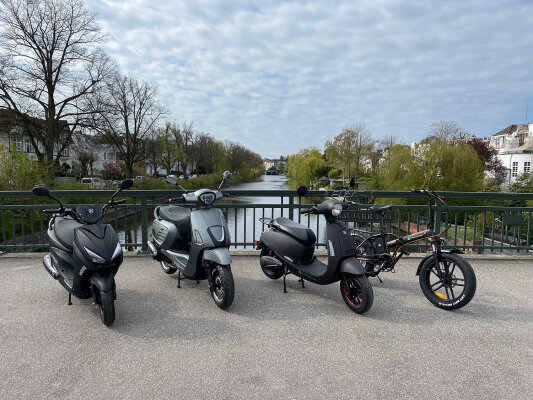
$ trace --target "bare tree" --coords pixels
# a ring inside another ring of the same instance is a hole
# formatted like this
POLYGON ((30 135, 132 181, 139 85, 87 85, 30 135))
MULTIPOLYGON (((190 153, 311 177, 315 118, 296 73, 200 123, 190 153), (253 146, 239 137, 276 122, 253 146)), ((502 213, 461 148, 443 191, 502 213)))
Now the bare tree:
POLYGON ((0 2, 0 108, 12 109, 28 135, 39 161, 58 162, 61 154, 71 141, 72 134, 76 128, 87 124, 87 118, 92 111, 87 111, 85 100, 94 93, 97 86, 108 77, 116 66, 100 47, 105 38, 100 26, 96 22, 95 14, 90 12, 84 5, 83 0, 8 0, 0 2), (67 121, 70 125, 70 129, 65 129, 67 121))
POLYGON ((134 174, 134 164, 143 161, 145 156, 145 142, 149 135, 163 116, 164 111, 157 101, 157 87, 151 86, 147 83, 125 75, 116 74, 111 82, 107 84, 100 94, 97 103, 93 105, 93 109, 100 110, 95 116, 93 123, 102 139, 116 148, 118 157, 124 161, 127 176, 131 178, 134 174))
POLYGON ((465 138, 468 133, 460 127, 457 122, 453 121, 440 121, 431 125, 430 133, 430 137, 441 140, 444 140, 448 142, 452 142, 460 140, 465 138))

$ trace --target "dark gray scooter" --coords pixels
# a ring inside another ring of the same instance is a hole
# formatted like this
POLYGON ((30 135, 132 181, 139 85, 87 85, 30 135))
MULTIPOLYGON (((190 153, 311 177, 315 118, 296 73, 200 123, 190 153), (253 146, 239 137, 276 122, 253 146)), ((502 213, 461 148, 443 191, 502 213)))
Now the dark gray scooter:
POLYGON ((159 262, 164 272, 168 274, 178 273, 178 289, 182 277, 193 280, 208 280, 211 294, 218 307, 225 309, 232 304, 234 297, 234 283, 231 268, 232 259, 229 252, 230 240, 229 232, 225 218, 221 210, 215 208, 211 208, 215 201, 223 197, 220 187, 230 174, 227 170, 218 189, 201 189, 189 193, 178 184, 177 178, 173 175, 169 175, 166 180, 170 184, 177 185, 186 192, 180 197, 169 199, 170 202, 177 202, 198 206, 192 213, 189 208, 177 206, 157 206, 154 211, 154 219, 148 247, 153 258, 159 262))
POLYGON ((50 197, 59 203, 60 208, 56 210, 43 210, 53 214, 49 222, 48 233, 50 245, 50 254, 43 257, 44 268, 69 292, 69 305, 71 305, 71 294, 81 299, 93 298, 94 303, 98 305, 102 322, 109 327, 115 321, 115 313, 116 287, 114 277, 123 260, 123 252, 117 234, 111 225, 99 223, 107 209, 125 202, 125 200, 114 201, 115 196, 123 190, 133 185, 133 180, 128 179, 121 182, 119 190, 114 193, 110 201, 104 205, 85 205, 77 207, 76 212, 63 206, 60 200, 53 196, 47 187, 37 187, 33 189, 33 195, 50 197))
MULTIPOLYGON (((349 203, 330 199, 301 212, 303 214, 323 214, 327 221, 326 236, 328 255, 327 265, 317 259, 314 253, 316 237, 312 230, 287 218, 281 217, 275 219, 265 218, 260 219, 270 228, 263 232, 256 248, 261 250, 260 259, 260 265, 265 275, 272 279, 278 279, 283 276, 284 292, 286 294, 286 275, 291 273, 299 277, 303 288, 305 280, 321 285, 326 285, 340 281, 340 291, 345 302, 351 310, 357 313, 364 313, 371 308, 373 301, 373 292, 372 287, 367 278, 365 267, 354 257, 357 253, 357 247, 351 238, 349 229, 343 222, 337 222, 336 218, 349 203)), ((296 192, 301 196, 305 196, 308 191, 305 186, 301 186, 296 192)))

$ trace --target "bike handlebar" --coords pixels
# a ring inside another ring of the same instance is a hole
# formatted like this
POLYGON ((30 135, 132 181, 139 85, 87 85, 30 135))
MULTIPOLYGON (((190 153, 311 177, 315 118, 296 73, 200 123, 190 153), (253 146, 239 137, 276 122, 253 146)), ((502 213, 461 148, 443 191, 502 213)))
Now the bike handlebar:
POLYGON ((126 202, 126 199, 122 199, 117 201, 116 201, 112 204, 115 205, 122 204, 126 202))

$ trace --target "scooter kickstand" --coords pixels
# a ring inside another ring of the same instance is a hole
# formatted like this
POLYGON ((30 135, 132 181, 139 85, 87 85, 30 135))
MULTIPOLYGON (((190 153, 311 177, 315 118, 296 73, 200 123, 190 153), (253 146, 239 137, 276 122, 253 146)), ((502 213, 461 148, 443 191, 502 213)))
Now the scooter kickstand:
POLYGON ((180 284, 181 278, 181 273, 182 272, 178 271, 178 283, 177 288, 181 288, 180 284))
POLYGON ((71 293, 69 293, 69 300, 68 305, 72 305, 71 298, 71 293))
POLYGON ((287 293, 286 286, 286 281, 287 269, 285 269, 285 273, 284 273, 283 278, 284 292, 282 293, 287 293))
POLYGON ((304 279, 302 278, 297 281, 301 282, 302 288, 305 288, 304 281, 304 279))

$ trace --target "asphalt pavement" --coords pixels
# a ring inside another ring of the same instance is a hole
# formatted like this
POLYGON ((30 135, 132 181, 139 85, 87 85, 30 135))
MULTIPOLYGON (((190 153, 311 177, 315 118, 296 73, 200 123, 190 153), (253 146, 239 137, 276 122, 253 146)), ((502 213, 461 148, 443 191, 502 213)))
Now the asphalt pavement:
POLYGON ((288 277, 288 294, 283 293, 282 280, 271 281, 262 274, 256 257, 235 255, 232 267, 236 289, 234 305, 226 312, 218 309, 209 294, 207 282, 183 281, 181 289, 177 289, 177 275, 165 275, 156 262, 147 257, 126 258, 117 275, 116 321, 111 328, 101 323, 96 307, 88 300, 73 299, 73 306, 67 306, 67 292, 46 272, 38 258, 0 258, 0 399, 64 399, 81 398, 104 399, 379 399, 533 399, 533 260, 471 260, 478 279, 477 293, 469 306, 452 312, 438 309, 428 302, 421 292, 415 272, 419 259, 402 259, 395 274, 383 274, 384 284, 372 279, 375 297, 372 309, 365 315, 353 314, 343 302, 338 283, 321 287, 308 283, 302 288, 295 277, 288 277))

